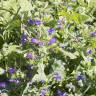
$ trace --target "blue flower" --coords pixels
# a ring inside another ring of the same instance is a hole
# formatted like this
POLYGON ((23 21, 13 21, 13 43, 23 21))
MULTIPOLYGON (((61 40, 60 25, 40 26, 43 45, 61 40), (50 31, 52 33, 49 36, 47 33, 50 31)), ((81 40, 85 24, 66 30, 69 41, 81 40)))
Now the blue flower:
POLYGON ((78 82, 80 80, 84 80, 84 76, 82 75, 78 75, 77 78, 78 82))
POLYGON ((40 26, 42 23, 40 20, 35 20, 35 25, 40 26))
POLYGON ((6 83, 4 82, 0 82, 0 88, 5 88, 6 87, 6 83))
POLYGON ((68 96, 66 92, 65 92, 61 95, 64 96, 68 96))
POLYGON ((76 2, 78 0, 72 0, 72 2, 76 2))
POLYGON ((27 53, 26 58, 29 59, 33 59, 33 57, 32 53, 27 53))
POLYGON ((35 38, 32 38, 31 41, 32 43, 37 44, 39 43, 39 40, 35 38))
POLYGON ((57 39, 56 38, 52 38, 49 42, 48 44, 51 45, 55 43, 56 43, 57 39))
POLYGON ((70 7, 66 8, 70 11, 73 9, 72 6, 68 6, 70 7))
POLYGON ((46 44, 43 42, 39 42, 39 44, 38 42, 39 46, 44 46, 46 44))
POLYGON ((35 25, 35 21, 31 19, 29 19, 28 22, 30 25, 35 25))
POLYGON ((57 24, 58 22, 58 28, 60 29, 64 29, 64 24, 66 23, 66 19, 62 17, 58 20, 57 24))
POLYGON ((50 35, 54 33, 55 33, 55 29, 54 28, 50 28, 48 31, 48 32, 50 35))
POLYGON ((27 34, 25 33, 23 33, 21 39, 21 44, 24 45, 26 44, 27 40, 27 34))
POLYGON ((92 54, 92 50, 90 49, 88 50, 87 51, 88 56, 90 54, 92 54))
POLYGON ((9 82, 17 84, 19 84, 21 82, 17 79, 10 79, 9 82))
POLYGON ((62 79, 60 74, 59 73, 55 73, 54 75, 54 79, 57 81, 61 81, 62 79))
POLYGON ((12 68, 11 69, 10 67, 9 72, 11 75, 15 73, 16 71, 16 69, 12 68))
POLYGON ((43 84, 47 82, 45 80, 41 80, 42 85, 43 84))
POLYGON ((43 23, 39 20, 35 20, 29 19, 28 22, 30 25, 33 25, 39 26, 43 23))
POLYGON ((57 94, 60 96, 62 96, 62 94, 61 90, 57 90, 57 94))
POLYGON ((92 37, 96 37, 96 32, 91 32, 90 35, 92 37))
POLYGON ((57 94, 60 96, 68 96, 66 92, 62 92, 59 90, 57 90, 57 94))
POLYGON ((42 89, 41 92, 41 96, 45 96, 47 93, 47 89, 42 89))

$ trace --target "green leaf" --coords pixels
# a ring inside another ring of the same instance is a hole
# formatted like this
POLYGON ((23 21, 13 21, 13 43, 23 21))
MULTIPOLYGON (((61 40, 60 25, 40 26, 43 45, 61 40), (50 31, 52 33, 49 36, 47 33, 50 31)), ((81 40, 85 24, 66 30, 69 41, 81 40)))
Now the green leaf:
POLYGON ((2 48, 4 43, 4 40, 1 34, 0 37, 0 50, 2 48))
POLYGON ((38 71, 37 69, 38 74, 35 75, 32 80, 34 81, 32 82, 44 80, 47 81, 47 78, 44 72, 44 64, 42 63, 42 59, 41 61, 38 65, 38 71))
POLYGON ((18 45, 9 45, 9 46, 6 44, 4 44, 3 49, 4 55, 7 56, 9 54, 13 52, 18 52, 19 48, 18 45))
POLYGON ((27 0, 19 0, 20 8, 21 6, 21 11, 28 11, 32 10, 32 7, 31 2, 30 2, 27 0))
POLYGON ((6 71, 4 69, 0 67, 0 75, 1 75, 6 71))
POLYGON ((59 51, 63 53, 63 54, 71 59, 76 59, 79 54, 76 53, 78 52, 73 53, 63 50, 60 48, 58 48, 59 51))
POLYGON ((61 11, 60 13, 59 11, 59 16, 63 16, 67 18, 66 19, 68 20, 68 22, 74 21, 76 24, 80 24, 83 23, 90 18, 86 15, 82 14, 81 14, 74 12, 73 11, 70 15, 68 12, 61 11))

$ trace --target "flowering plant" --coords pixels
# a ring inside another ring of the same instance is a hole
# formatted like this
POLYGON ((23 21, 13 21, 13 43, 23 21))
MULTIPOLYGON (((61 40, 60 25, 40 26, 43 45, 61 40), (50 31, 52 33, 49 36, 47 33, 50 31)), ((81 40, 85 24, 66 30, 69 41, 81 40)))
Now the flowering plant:
POLYGON ((60 96, 96 96, 96 39, 96 5, 96 0, 40 0, 1 0, 0 3, 0 94, 4 94, 4 96, 60 96))

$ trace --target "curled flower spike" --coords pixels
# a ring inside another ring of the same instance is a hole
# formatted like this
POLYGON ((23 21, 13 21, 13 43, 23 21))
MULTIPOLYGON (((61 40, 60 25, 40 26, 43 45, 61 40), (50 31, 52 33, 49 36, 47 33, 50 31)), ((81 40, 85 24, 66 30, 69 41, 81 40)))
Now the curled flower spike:
POLYGON ((48 46, 49 45, 54 45, 52 44, 56 43, 57 39, 56 38, 52 38, 49 42, 48 46))

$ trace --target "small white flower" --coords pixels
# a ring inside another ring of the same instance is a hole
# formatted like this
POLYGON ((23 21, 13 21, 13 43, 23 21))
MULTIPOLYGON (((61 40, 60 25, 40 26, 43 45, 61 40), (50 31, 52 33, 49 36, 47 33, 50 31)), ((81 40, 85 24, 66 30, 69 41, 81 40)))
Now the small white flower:
POLYGON ((0 75, 4 74, 5 72, 6 71, 2 68, 0 68, 0 75))

